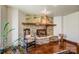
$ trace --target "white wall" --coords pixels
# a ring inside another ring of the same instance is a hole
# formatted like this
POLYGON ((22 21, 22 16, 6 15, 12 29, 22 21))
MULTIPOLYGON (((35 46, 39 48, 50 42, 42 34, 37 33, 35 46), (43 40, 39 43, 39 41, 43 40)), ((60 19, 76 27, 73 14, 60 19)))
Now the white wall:
POLYGON ((19 25, 18 26, 19 30, 18 28, 19 34, 19 36, 23 37, 24 33, 23 32, 23 28, 22 21, 25 20, 26 14, 21 11, 18 12, 19 19, 18 17, 19 21, 19 25))
POLYGON ((79 42, 79 12, 77 12, 64 16, 63 20, 64 18, 64 32, 67 36, 67 39, 72 40, 78 42, 79 42))
MULTIPOLYGON (((79 12, 77 12, 64 16, 63 17, 63 32, 67 37, 65 37, 69 40, 70 40, 74 41, 79 42, 79 12)), ((56 25, 54 28, 54 35, 58 35, 57 36, 61 33, 62 33, 61 30, 62 32, 62 16, 56 16, 58 17, 54 17, 54 22, 56 25)))
POLYGON ((15 29, 13 30, 9 33, 8 40, 8 45, 17 45, 18 43, 18 41, 14 43, 14 40, 15 42, 18 38, 18 9, 10 7, 8 7, 8 12, 7 10, 8 14, 7 12, 8 18, 7 16, 8 20, 8 21, 10 25, 10 27, 9 25, 10 29, 15 29))
MULTIPOLYGON (((0 27, 1 25, 1 29, 0 29, 2 33, 3 27, 3 25, 2 25, 5 20, 6 22, 7 18, 7 7, 3 5, 1 6, 0 7, 0 11, 1 21, 0 25, 1 23, 0 27)), ((2 41, 2 36, 1 39, 1 43, 0 48, 4 47, 3 46, 2 41)))
POLYGON ((0 8, 0 49, 2 47, 1 44, 1 5, 0 8))
MULTIPOLYGON (((26 14, 21 11, 20 10, 18 11, 18 20, 20 21, 18 22, 18 35, 21 38, 22 41, 24 39, 23 25, 22 25, 22 21, 25 19, 26 14)), ((23 42, 21 42, 20 44, 23 45, 23 42)), ((19 42, 18 42, 19 43, 19 42)))
MULTIPOLYGON (((11 30, 12 28, 12 19, 11 21, 12 17, 12 12, 11 8, 8 7, 7 12, 7 18, 10 25, 11 26, 9 26, 11 30)), ((12 32, 10 32, 8 36, 8 45, 12 45, 12 32)))
POLYGON ((54 34, 55 36, 59 36, 59 35, 61 32, 61 16, 58 16, 54 17, 54 24, 56 24, 56 26, 54 26, 54 34))
POLYGON ((13 45, 18 45, 18 41, 17 42, 14 42, 15 41, 20 37, 22 38, 23 37, 23 26, 22 26, 22 20, 24 20, 25 19, 25 16, 26 16, 25 13, 23 13, 22 11, 19 11, 17 8, 8 7, 8 19, 11 25, 12 29, 15 29, 12 31, 12 33, 10 36, 13 45), (12 38, 11 38, 12 37, 12 38), (14 43, 13 42, 14 42, 14 43))
MULTIPOLYGON (((12 16, 11 21, 12 19, 12 29, 14 29, 12 32, 12 42, 16 41, 18 38, 18 9, 12 8, 11 13, 12 11, 12 15, 10 16, 12 16)), ((18 44, 18 41, 12 44, 16 45, 18 44)))

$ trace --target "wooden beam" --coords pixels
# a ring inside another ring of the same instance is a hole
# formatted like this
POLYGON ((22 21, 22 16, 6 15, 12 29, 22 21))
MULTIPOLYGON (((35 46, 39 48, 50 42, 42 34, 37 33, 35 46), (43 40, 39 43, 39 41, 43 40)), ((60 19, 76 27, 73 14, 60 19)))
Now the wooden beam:
POLYGON ((35 25, 46 26, 56 26, 56 24, 42 24, 30 23, 21 23, 24 25, 35 25))
POLYGON ((24 25, 37 25, 34 23, 21 23, 24 25))

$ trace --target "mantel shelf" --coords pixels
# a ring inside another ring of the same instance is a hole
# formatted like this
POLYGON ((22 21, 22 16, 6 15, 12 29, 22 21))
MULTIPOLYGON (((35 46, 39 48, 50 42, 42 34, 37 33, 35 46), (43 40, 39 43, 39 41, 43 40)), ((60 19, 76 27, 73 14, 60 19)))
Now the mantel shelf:
POLYGON ((21 23, 24 25, 35 25, 46 26, 56 26, 56 24, 42 24, 30 23, 21 23))

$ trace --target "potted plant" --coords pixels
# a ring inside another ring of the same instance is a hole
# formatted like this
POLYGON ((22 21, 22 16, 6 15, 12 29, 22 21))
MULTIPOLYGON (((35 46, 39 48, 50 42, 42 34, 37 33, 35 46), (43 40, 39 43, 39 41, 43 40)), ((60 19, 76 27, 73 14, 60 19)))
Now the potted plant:
MULTIPOLYGON (((0 36, 1 36, 2 41, 3 45, 3 49, 1 50, 2 52, 3 53, 5 49, 9 48, 10 46, 6 45, 8 44, 8 35, 15 29, 11 29, 10 26, 9 22, 7 21, 3 21, 1 25, 2 25, 2 31, 0 36)), ((20 47, 19 49, 22 54, 24 52, 22 47, 18 45, 21 45, 21 43, 24 41, 19 37, 16 41, 12 42, 15 43, 17 40, 19 44, 17 45, 20 47)), ((16 50, 16 47, 12 45, 11 44, 12 49, 14 49, 15 48, 16 50)))
POLYGON ((3 21, 1 25, 2 25, 1 37, 3 45, 3 49, 9 48, 8 47, 7 43, 8 44, 7 40, 8 42, 8 36, 12 30, 15 30, 13 29, 12 29, 9 27, 10 25, 8 21, 3 21))

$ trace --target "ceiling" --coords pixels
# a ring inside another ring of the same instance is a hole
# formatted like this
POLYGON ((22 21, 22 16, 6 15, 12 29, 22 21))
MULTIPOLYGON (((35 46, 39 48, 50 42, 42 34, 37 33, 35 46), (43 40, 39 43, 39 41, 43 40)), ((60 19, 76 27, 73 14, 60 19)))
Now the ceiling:
POLYGON ((11 7, 13 7, 17 8, 27 14, 37 15, 41 15, 41 11, 45 8, 52 13, 49 14, 49 16, 60 16, 69 14, 75 12, 79 11, 79 5, 11 5, 11 7))

